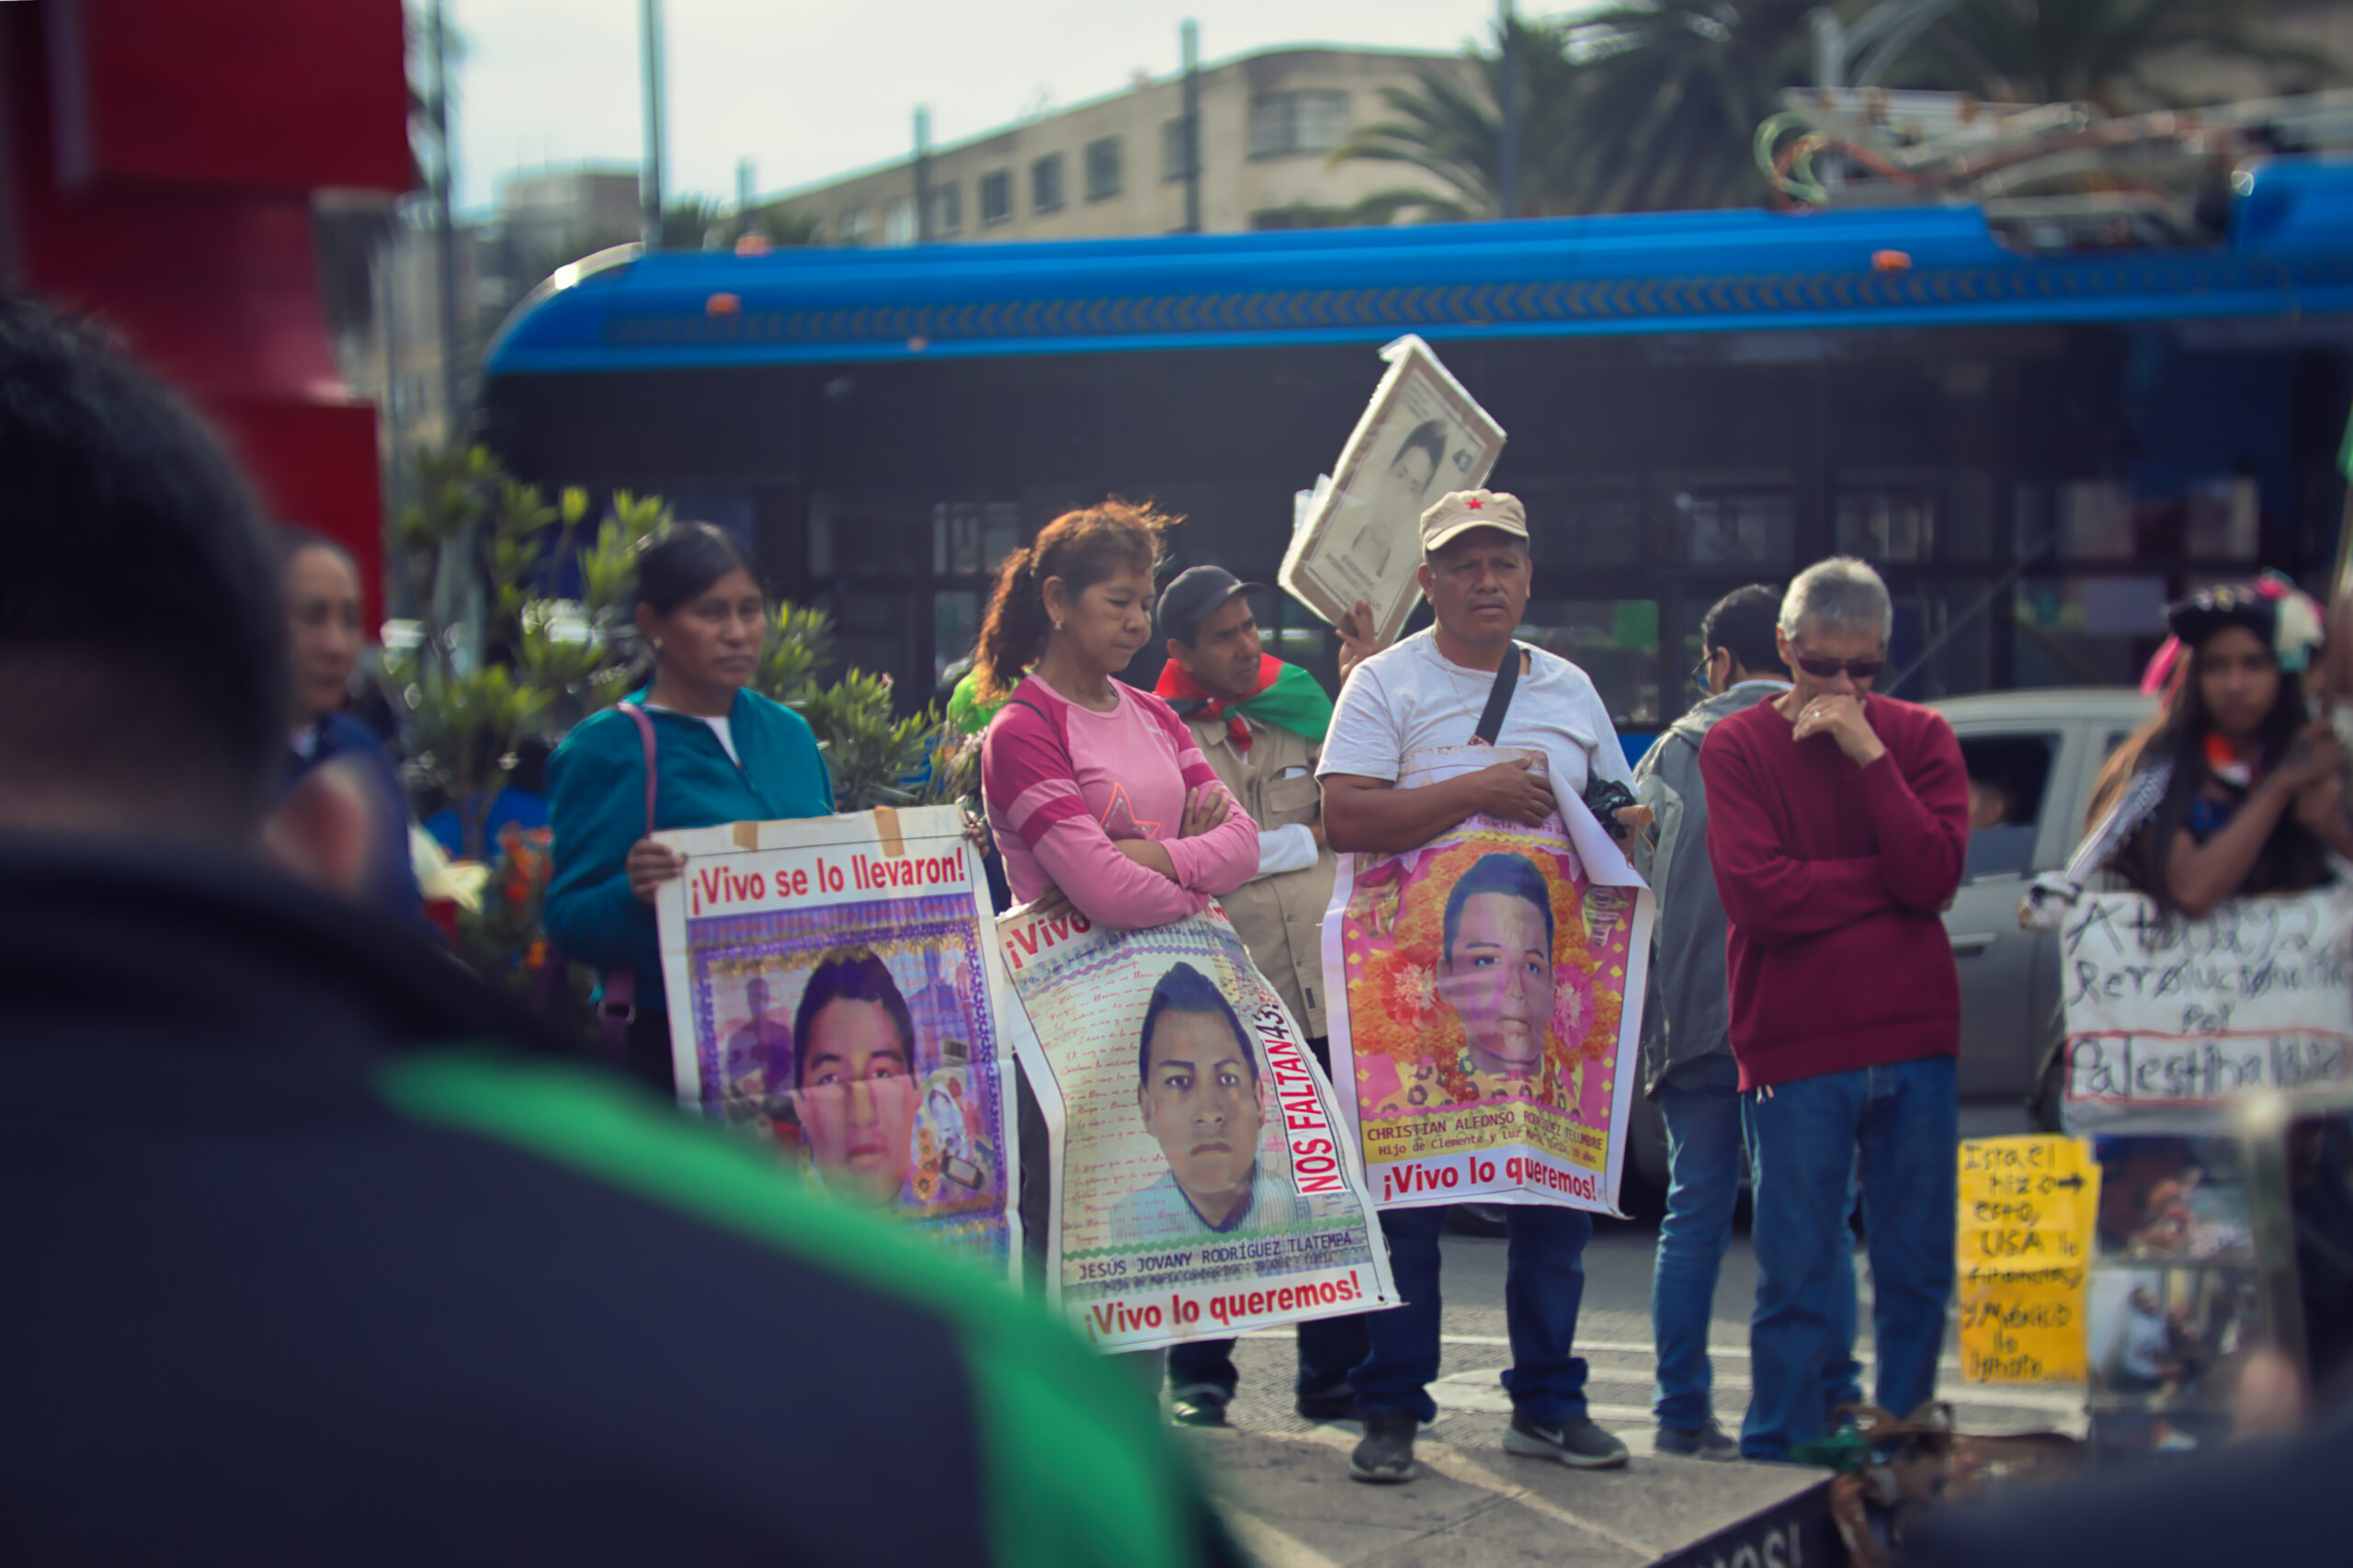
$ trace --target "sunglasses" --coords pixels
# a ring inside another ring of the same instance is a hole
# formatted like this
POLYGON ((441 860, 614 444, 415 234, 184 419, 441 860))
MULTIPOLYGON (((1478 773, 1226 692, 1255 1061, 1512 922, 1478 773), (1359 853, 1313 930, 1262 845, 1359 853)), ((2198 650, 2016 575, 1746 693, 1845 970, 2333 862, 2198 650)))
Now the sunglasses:
POLYGON ((1806 674, 1819 679, 1835 679, 1842 671, 1856 682, 1867 682, 1872 679, 1884 668, 1884 659, 1842 660, 1793 654, 1795 665, 1806 674))

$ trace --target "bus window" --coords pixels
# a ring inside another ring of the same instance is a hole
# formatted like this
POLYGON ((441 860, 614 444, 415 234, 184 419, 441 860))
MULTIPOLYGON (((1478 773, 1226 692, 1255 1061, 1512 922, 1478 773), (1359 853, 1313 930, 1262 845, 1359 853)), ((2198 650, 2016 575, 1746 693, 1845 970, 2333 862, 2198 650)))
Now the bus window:
POLYGON ((1669 498, 1683 561, 1692 565, 1784 567, 1793 557, 1794 500, 1786 476, 1701 480, 1696 475, 1691 483, 1676 484, 1669 498))
POLYGON ((1658 604, 1655 599, 1605 601, 1531 601, 1527 607, 1519 637, 1579 665, 1594 682, 1615 723, 1620 727, 1654 728, 1661 721, 1658 604))

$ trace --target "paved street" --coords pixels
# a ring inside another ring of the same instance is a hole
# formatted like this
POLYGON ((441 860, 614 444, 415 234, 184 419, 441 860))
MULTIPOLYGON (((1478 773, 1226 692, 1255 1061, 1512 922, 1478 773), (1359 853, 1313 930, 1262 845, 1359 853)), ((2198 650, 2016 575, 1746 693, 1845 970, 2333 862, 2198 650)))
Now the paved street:
MULTIPOLYGON (((1269 1568, 1516 1563, 1634 1565, 1696 1540, 1805 1485, 1817 1472, 1662 1458, 1650 1453, 1651 1347, 1647 1301, 1655 1229, 1606 1221, 1587 1252, 1587 1290, 1578 1335, 1592 1367, 1593 1415, 1634 1450, 1629 1471, 1586 1474, 1503 1453, 1499 1443, 1509 1408, 1495 1375, 1509 1361, 1503 1305, 1504 1242, 1455 1235, 1446 1237, 1444 1362, 1436 1393, 1442 1414, 1419 1444, 1425 1475, 1405 1487, 1369 1487, 1347 1480, 1345 1460, 1358 1434, 1354 1425, 1311 1426, 1290 1411, 1292 1352, 1288 1331, 1248 1338, 1236 1351, 1244 1380, 1229 1431, 1187 1433, 1245 1544, 1269 1568)), ((2080 1389, 1965 1389, 1949 1348, 1941 1388, 1972 1430, 2082 1429, 2080 1389)), ((1737 1237, 1716 1297, 1712 1335, 1720 1417, 1735 1428, 1748 1391, 1745 1321, 1756 1278, 1745 1234, 1737 1237)), ((1867 1392, 1870 1385, 1868 1296, 1863 1308, 1867 1392)))

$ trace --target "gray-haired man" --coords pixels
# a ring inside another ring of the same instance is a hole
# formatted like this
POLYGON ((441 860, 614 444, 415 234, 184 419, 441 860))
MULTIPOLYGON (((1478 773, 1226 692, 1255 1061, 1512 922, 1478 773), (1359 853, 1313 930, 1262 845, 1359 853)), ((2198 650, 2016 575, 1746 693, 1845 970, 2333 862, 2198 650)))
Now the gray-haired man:
POLYGON ((1754 1169, 1758 1297, 1751 1326, 1753 1394, 1741 1441, 1745 1457, 1777 1460, 1824 1432, 1824 1369, 1846 1350, 1838 1336, 1839 1238, 1857 1157, 1873 1276, 1878 1403, 1905 1415, 1931 1398, 1953 1272, 1959 978, 1939 914, 1959 885, 1968 833, 1967 778, 1956 738, 1936 712, 1870 691, 1885 662, 1893 608, 1879 576, 1859 561, 1834 558, 1799 574, 1782 602, 1776 643, 1795 681, 1790 691, 1722 721, 1701 745, 1710 857, 1727 918, 1732 1036, 1754 1169))

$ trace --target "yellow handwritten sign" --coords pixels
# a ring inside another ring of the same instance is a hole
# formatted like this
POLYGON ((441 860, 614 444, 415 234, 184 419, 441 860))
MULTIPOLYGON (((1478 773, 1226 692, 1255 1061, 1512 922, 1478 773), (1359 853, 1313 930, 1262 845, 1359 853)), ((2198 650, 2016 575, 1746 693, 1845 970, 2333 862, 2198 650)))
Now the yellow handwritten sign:
POLYGON ((2085 1311, 2100 1173, 2088 1142, 2050 1134, 1965 1141, 1959 1153, 1958 1279, 1961 1357, 1965 1381, 1975 1382, 2079 1382, 2086 1378, 2085 1311))

